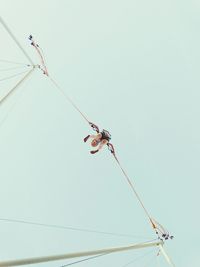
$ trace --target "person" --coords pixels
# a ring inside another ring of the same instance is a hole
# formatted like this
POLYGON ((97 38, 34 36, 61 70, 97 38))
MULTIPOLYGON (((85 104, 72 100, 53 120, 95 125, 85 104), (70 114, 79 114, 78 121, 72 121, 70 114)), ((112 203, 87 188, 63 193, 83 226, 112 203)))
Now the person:
POLYGON ((86 142, 89 140, 87 139, 92 139, 91 144, 92 147, 97 147, 97 149, 95 150, 90 151, 91 154, 95 154, 96 153, 100 150, 106 145, 108 144, 111 138, 111 136, 109 132, 105 130, 101 131, 103 132, 97 132, 97 134, 95 135, 89 135, 84 138, 84 142, 86 142))

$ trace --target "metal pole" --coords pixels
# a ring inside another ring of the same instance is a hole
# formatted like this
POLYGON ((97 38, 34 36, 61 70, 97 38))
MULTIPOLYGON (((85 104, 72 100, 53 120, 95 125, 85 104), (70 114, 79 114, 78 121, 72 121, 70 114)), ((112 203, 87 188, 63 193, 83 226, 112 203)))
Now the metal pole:
POLYGON ((0 16, 0 21, 3 26, 8 33, 20 49, 31 64, 31 65, 35 65, 34 64, 32 60, 23 48, 14 35, 8 27, 1 17, 0 16))
POLYGON ((159 246, 163 245, 163 241, 160 240, 156 242, 151 242, 136 244, 127 246, 110 248, 102 249, 91 251, 87 251, 75 253, 70 253, 51 256, 53 255, 48 256, 31 258, 24 259, 20 259, 0 262, 0 267, 6 267, 17 266, 40 263, 67 259, 81 257, 96 255, 98 255, 106 253, 112 253, 126 251, 134 249, 146 248, 148 247, 159 246))
POLYGON ((5 103, 5 101, 10 95, 14 93, 15 89, 21 85, 28 77, 33 71, 34 70, 36 66, 33 66, 33 68, 19 81, 9 92, 0 99, 0 106, 4 101, 5 103))
POLYGON ((175 267, 175 266, 171 259, 167 253, 164 249, 163 244, 160 244, 159 247, 160 250, 166 260, 170 266, 175 267))

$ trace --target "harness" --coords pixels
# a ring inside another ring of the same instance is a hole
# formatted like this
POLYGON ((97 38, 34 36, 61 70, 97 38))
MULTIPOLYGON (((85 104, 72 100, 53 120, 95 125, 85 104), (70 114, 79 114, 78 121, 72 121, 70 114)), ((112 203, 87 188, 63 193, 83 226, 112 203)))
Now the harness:
MULTIPOLYGON (((104 139, 108 141, 107 145, 109 150, 110 150, 110 151, 115 157, 115 151, 113 145, 109 142, 111 139, 111 135, 107 130, 103 129, 103 131, 101 133, 102 136, 100 140, 98 141, 102 141, 104 139)), ((93 129, 95 131, 98 133, 100 133, 99 128, 98 126, 91 122, 89 122, 90 125, 93 129)))
POLYGON ((108 143, 111 139, 111 135, 108 131, 103 129, 102 133, 101 131, 102 138, 101 136, 101 141, 104 139, 108 141, 108 143))

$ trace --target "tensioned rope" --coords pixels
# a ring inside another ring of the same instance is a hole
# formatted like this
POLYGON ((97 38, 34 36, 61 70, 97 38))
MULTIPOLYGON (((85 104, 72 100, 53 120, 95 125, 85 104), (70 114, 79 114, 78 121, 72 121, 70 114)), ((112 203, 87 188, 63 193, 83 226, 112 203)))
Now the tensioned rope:
POLYGON ((3 222, 17 223, 29 225, 40 226, 40 227, 53 228, 64 230, 68 230, 84 232, 99 234, 105 235, 109 235, 118 237, 122 237, 137 238, 146 239, 147 237, 137 235, 133 235, 122 233, 108 232, 104 231, 100 231, 83 228, 78 228, 67 226, 60 225, 54 224, 49 224, 36 222, 30 221, 13 219, 5 218, 0 218, 0 221, 3 222))
POLYGON ((86 116, 83 113, 67 94, 65 92, 57 83, 49 74, 47 69, 43 54, 44 54, 42 49, 40 47, 34 40, 32 34, 31 36, 30 34, 29 39, 31 42, 31 44, 35 49, 39 56, 41 62, 41 66, 39 65, 38 64, 38 68, 42 70, 44 75, 46 75, 51 81, 54 85, 61 93, 68 102, 76 109, 86 122, 90 123, 86 116))
POLYGON ((0 62, 11 64, 21 65, 28 66, 29 64, 22 63, 8 60, 0 59, 0 62))
MULTIPOLYGON (((149 213, 145 207, 145 206, 139 195, 135 189, 129 177, 123 168, 119 160, 116 156, 114 152, 113 155, 116 161, 123 173, 125 177, 126 178, 129 185, 133 191, 135 195, 142 207, 149 219, 154 230, 156 229, 156 226, 153 221, 149 213)), ((90 124, 90 122, 86 117, 74 103, 64 91, 49 75, 47 75, 56 87, 64 96, 66 100, 72 104, 72 105, 79 113, 84 119, 85 120, 90 124)))
POLYGON ((2 81, 8 80, 23 74, 28 72, 28 70, 15 74, 11 75, 4 78, 0 79, 0 83, 2 81))
MULTIPOLYGON (((131 189, 135 195, 144 211, 148 218, 152 227, 160 239, 163 238, 168 239, 170 236, 164 231, 162 226, 160 230, 160 226, 159 224, 157 225, 156 223, 150 215, 142 200, 136 190, 130 178, 125 171, 115 153, 114 148, 111 143, 109 148, 121 170, 127 181, 131 189)), ((47 76, 51 81, 54 85, 62 94, 65 97, 66 101, 70 103, 82 117, 88 124, 94 128, 94 126, 88 119, 85 115, 79 108, 65 92, 58 84, 49 74, 47 70, 46 64, 42 55, 42 51, 39 46, 34 40, 32 35, 30 35, 29 38, 31 42, 31 44, 36 50, 40 58, 40 59, 42 66, 38 65, 39 67, 43 72, 43 74, 47 76)))
POLYGON ((152 251, 149 251, 146 253, 137 257, 131 261, 130 261, 121 267, 126 267, 132 264, 141 259, 144 259, 145 258, 154 252, 154 250, 150 250, 152 251))
POLYGON ((30 67, 30 65, 21 66, 23 65, 16 67, 2 68, 1 67, 0 72, 4 72, 11 71, 19 69, 24 69, 22 68, 30 67))
MULTIPOLYGON (((129 185, 133 191, 135 195, 142 207, 149 219, 152 226, 154 230, 156 230, 156 226, 151 217, 144 204, 132 183, 129 177, 123 168, 119 160, 114 153, 113 155, 116 161, 123 173, 125 177, 126 178, 129 185)), ((90 122, 80 109, 74 103, 68 96, 60 86, 48 75, 48 76, 53 83, 56 87, 64 96, 66 100, 72 104, 72 105, 79 113, 83 118, 84 120, 90 124, 90 122)), ((156 232, 157 234, 157 231, 156 232)))
POLYGON ((60 86, 56 83, 54 79, 53 79, 49 76, 48 76, 49 78, 55 86, 62 94, 67 101, 74 107, 86 122, 90 124, 90 122, 87 118, 83 113, 71 99, 60 86))

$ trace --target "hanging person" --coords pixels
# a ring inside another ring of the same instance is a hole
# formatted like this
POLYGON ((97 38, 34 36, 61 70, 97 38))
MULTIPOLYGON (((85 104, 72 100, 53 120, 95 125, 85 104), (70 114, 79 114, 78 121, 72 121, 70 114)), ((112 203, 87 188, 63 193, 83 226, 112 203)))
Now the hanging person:
POLYGON ((103 129, 102 133, 101 131, 100 133, 98 130, 96 135, 89 135, 84 138, 84 142, 87 142, 88 139, 92 139, 91 144, 92 147, 97 147, 97 149, 95 150, 90 151, 91 154, 94 154, 101 150, 105 145, 108 145, 110 140, 111 140, 111 136, 109 132, 108 131, 103 129))

